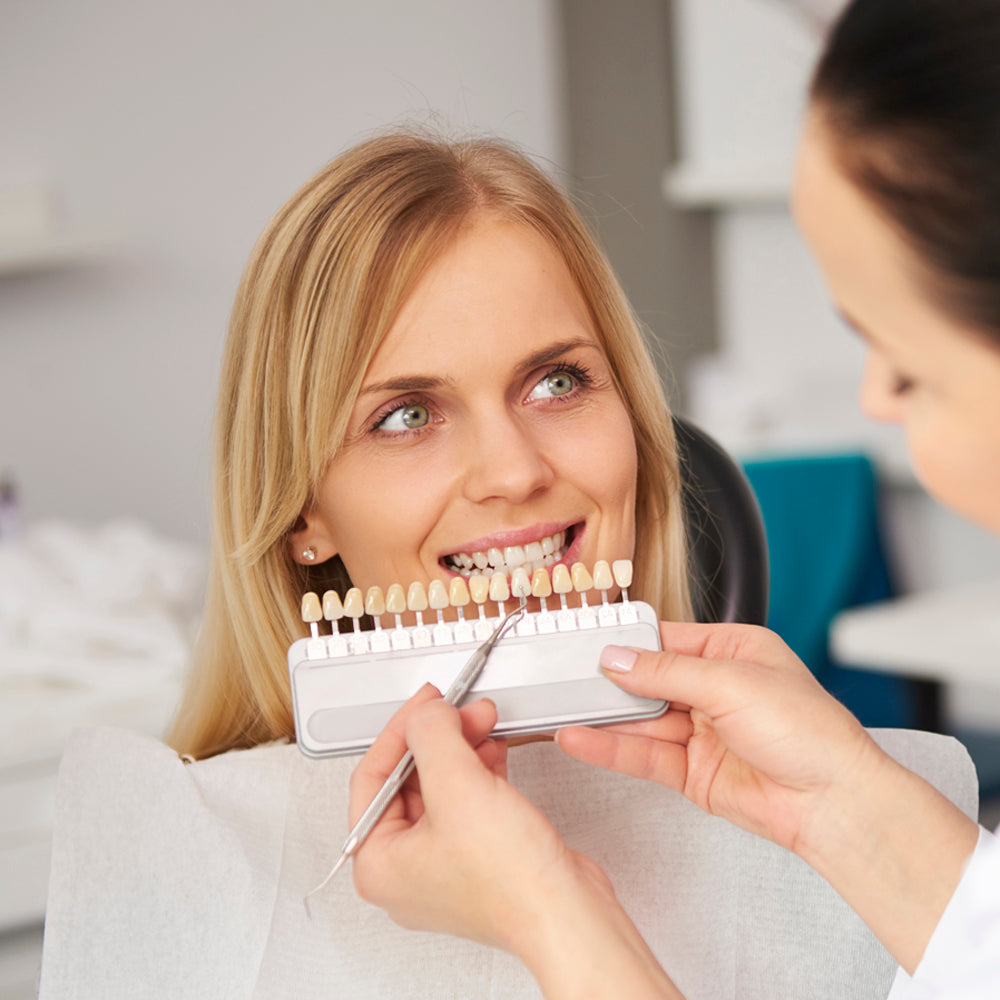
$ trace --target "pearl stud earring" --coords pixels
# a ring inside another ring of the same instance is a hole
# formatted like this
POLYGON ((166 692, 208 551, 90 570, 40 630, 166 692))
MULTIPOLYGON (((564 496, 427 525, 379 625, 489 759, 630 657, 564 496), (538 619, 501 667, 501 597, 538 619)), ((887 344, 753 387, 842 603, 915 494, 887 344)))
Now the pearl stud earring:
POLYGON ((310 546, 305 549, 302 553, 302 557, 304 561, 311 563, 315 561, 317 557, 316 550, 310 546))

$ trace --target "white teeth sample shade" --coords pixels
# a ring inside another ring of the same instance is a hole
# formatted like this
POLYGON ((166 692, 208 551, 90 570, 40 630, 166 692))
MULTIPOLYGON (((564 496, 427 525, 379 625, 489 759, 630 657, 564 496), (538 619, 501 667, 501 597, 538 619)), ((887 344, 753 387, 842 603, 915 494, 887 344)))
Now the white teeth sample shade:
POLYGON ((326 620, 331 621, 339 619, 343 617, 344 611, 339 595, 335 590, 328 590, 324 593, 322 606, 323 616, 326 620))
POLYGON ((605 560, 599 560, 594 564, 593 579, 593 584, 594 588, 600 591, 605 591, 610 590, 613 585, 613 578, 611 569, 609 563, 605 560))
POLYGON ((548 572, 541 568, 536 570, 532 576, 531 585, 531 592, 534 597, 541 598, 546 598, 552 595, 552 586, 551 579, 548 572))
POLYGON ((417 612, 421 612, 427 609, 428 605, 427 593, 423 583, 418 580, 410 584, 407 595, 407 606, 410 611, 417 612))
POLYGON ((301 617, 304 622, 311 623, 318 622, 322 617, 320 602, 318 595, 313 592, 309 592, 303 595, 301 607, 301 617))
POLYGON ((484 604, 489 597, 490 585, 490 578, 484 575, 479 575, 470 577, 469 582, 469 588, 471 597, 474 603, 481 605, 484 604))
POLYGON ((469 588, 464 578, 460 577, 453 577, 450 582, 449 587, 449 601, 452 606, 461 607, 468 605, 470 598, 469 588))
POLYGON ((507 601, 510 597, 510 590, 507 576, 502 573, 494 573, 489 580, 489 600, 497 602, 507 601))
POLYGON ((385 613, 386 609, 385 600, 382 590, 379 586, 373 586, 368 589, 366 596, 365 605, 366 613, 373 617, 378 617, 385 613))
POLYGON ((526 562, 536 562, 541 560, 545 554, 540 542, 530 542, 524 548, 526 562))
POLYGON ((553 567, 552 574, 552 586, 555 593, 560 594, 566 594, 572 592, 573 586, 569 569, 563 563, 559 563, 553 567))
POLYGON ((493 547, 488 550, 487 555, 488 563, 494 567, 500 566, 503 562, 503 555, 499 548, 493 547))
POLYGON ((363 615, 364 611, 364 602, 361 590, 356 587, 352 587, 348 591, 344 599, 344 613, 349 617, 357 619, 363 615))
POLYGON ((612 565, 612 570, 615 581, 620 588, 627 588, 631 586, 633 574, 633 566, 631 560, 615 560, 612 565))
POLYGON ((512 595, 517 598, 525 598, 531 595, 531 586, 529 577, 527 571, 522 567, 516 567, 512 573, 510 590, 512 595))
POLYGON ((443 582, 439 579, 435 579, 430 582, 428 589, 428 602, 430 607, 435 610, 441 610, 449 606, 449 597, 448 592, 443 582))
POLYGON ((407 610, 406 603, 406 596, 402 586, 397 583, 390 586, 386 595, 386 611, 393 614, 402 614, 407 610))
POLYGON ((522 546, 509 546, 504 548, 504 561, 508 568, 512 568, 523 565, 525 561, 525 552, 522 546))
POLYGON ((584 592, 591 589, 593 585, 593 580, 585 565, 581 562, 575 562, 572 567, 571 574, 574 590, 578 592, 584 592))

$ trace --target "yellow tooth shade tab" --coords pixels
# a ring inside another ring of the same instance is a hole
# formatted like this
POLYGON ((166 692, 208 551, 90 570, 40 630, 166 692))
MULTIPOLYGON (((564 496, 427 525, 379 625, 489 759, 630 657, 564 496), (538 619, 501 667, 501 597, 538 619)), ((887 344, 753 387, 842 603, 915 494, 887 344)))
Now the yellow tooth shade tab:
POLYGON ((318 595, 313 592, 309 592, 303 595, 301 606, 301 617, 304 622, 309 623, 313 623, 317 622, 322 618, 322 614, 320 602, 318 595))
POLYGON ((555 593, 560 594, 566 594, 573 591, 573 585, 571 575, 569 569, 562 563, 558 563, 552 569, 552 586, 555 593))
POLYGON ((469 578, 469 588, 472 601, 479 605, 483 605, 489 597, 490 585, 490 578, 484 575, 475 575, 469 578))
POLYGON ((507 601, 510 597, 510 589, 508 579, 506 575, 502 573, 495 573, 490 577, 489 584, 489 596, 490 600, 497 602, 507 601))
POLYGON ((632 583, 633 573, 633 565, 631 560, 617 560, 612 563, 612 570, 615 581, 619 587, 624 588, 630 587, 632 583))
POLYGON ((548 572, 543 568, 539 568, 534 571, 531 580, 531 592, 534 597, 539 598, 546 598, 552 595, 552 586, 551 579, 548 572))
POLYGON ((407 595, 407 606, 410 611, 417 612, 421 612, 427 609, 428 605, 427 593, 423 583, 418 580, 410 584, 407 595))
POLYGON ((390 585, 386 595, 386 611, 392 614, 402 614, 407 610, 406 601, 406 596, 402 586, 399 583, 390 585))
POLYGON ((591 589, 593 585, 593 580, 585 565, 581 562, 577 562, 572 565, 571 576, 574 590, 578 592, 585 592, 591 589))
POLYGON ((339 596, 337 592, 333 590, 327 590, 324 594, 322 608, 324 618, 329 621, 339 620, 344 614, 344 609, 339 596))
POLYGON ((365 606, 366 613, 373 617, 378 617, 386 612, 386 607, 385 598, 382 590, 379 586, 375 585, 369 588, 366 595, 365 606))
POLYGON ((513 570, 510 584, 512 596, 519 599, 531 596, 531 583, 527 572, 522 565, 513 570))
POLYGON ((451 605, 455 607, 465 607, 470 601, 470 595, 468 586, 464 578, 459 576, 451 579, 449 587, 449 600, 451 605))
POLYGON ((606 591, 611 589, 614 583, 611 569, 609 563, 605 560, 599 560, 594 564, 593 579, 593 584, 594 588, 600 591, 606 591))
POLYGON ((449 597, 448 592, 443 582, 439 579, 435 579, 430 582, 428 590, 428 602, 430 607, 435 610, 442 610, 449 607, 449 597))
POLYGON ((351 618, 358 619, 364 614, 364 602, 361 590, 356 587, 352 587, 348 591, 344 599, 344 614, 351 618))

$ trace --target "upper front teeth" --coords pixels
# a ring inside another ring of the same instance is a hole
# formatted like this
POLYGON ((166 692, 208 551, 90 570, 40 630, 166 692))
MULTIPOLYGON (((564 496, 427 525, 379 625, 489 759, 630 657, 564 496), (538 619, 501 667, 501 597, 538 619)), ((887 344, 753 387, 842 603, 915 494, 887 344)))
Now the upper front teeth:
POLYGON ((466 576, 478 573, 510 573, 514 568, 523 567, 530 573, 539 568, 546 568, 554 564, 564 557, 565 530, 523 546, 518 545, 501 548, 493 547, 487 550, 446 556, 444 561, 452 569, 466 576))

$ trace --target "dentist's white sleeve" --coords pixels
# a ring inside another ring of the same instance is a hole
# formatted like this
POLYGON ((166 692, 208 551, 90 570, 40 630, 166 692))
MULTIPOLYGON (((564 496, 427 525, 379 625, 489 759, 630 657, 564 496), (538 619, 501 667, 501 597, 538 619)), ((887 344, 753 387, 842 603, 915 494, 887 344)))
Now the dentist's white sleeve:
POLYGON ((920 964, 912 978, 902 970, 898 971, 888 1000, 996 1000, 1000 995, 1000 838, 983 829, 977 847, 967 864, 961 881, 930 941, 920 964))

